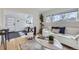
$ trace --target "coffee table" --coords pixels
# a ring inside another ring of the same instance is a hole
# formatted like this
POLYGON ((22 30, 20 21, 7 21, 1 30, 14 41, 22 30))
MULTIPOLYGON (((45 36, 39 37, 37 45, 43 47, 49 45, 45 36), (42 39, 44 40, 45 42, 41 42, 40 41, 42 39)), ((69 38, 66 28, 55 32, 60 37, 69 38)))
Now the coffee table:
POLYGON ((42 49, 46 48, 52 50, 63 50, 63 45, 56 39, 54 39, 54 43, 52 44, 51 45, 47 39, 38 38, 38 36, 36 36, 35 39, 42 47, 42 49))

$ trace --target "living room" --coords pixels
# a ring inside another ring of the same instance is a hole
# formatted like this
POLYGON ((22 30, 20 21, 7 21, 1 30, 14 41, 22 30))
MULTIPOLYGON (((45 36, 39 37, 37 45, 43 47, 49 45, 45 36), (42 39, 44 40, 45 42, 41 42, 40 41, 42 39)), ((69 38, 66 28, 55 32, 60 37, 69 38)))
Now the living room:
POLYGON ((3 36, 3 38, 0 37, 0 43, 1 41, 0 45, 2 46, 0 46, 2 50, 20 50, 18 49, 23 50, 47 50, 45 49, 52 50, 70 50, 79 49, 79 30, 78 32, 79 26, 79 22, 78 17, 79 19, 78 15, 79 17, 78 13, 79 14, 78 10, 79 10, 78 8, 1 8, 0 11, 0 31, 4 31, 0 33, 1 36, 3 36), (52 44, 47 42, 50 41, 49 38, 50 35, 52 35, 53 39, 52 43, 53 41, 54 43, 52 44), (8 34, 5 35, 3 32, 5 31, 8 31, 8 34), (46 40, 39 40, 41 39, 48 39, 46 40), (5 37, 4 39, 4 35, 8 37, 7 38, 5 37), (29 27, 29 32, 28 30, 29 27), (39 38, 37 37, 40 36, 39 38), (9 30, 6 30, 7 29, 9 30), (55 39, 57 40, 54 40, 55 39))

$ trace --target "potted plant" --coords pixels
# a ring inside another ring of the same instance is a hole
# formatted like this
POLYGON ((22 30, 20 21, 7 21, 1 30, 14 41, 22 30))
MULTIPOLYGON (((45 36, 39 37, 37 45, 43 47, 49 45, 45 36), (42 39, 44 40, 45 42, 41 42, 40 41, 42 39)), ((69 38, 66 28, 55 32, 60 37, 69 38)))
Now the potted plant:
POLYGON ((43 23, 43 16, 44 15, 40 14, 40 20, 41 24, 40 22, 40 28, 39 33, 42 35, 43 23))
POLYGON ((49 43, 52 44, 54 43, 54 38, 51 34, 49 37, 49 43))

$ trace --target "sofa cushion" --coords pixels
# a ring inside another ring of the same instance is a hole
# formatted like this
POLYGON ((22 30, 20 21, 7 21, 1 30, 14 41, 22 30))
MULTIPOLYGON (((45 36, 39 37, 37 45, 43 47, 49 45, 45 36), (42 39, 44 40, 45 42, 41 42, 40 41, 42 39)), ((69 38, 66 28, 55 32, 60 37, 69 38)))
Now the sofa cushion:
POLYGON ((65 27, 60 27, 60 29, 59 33, 65 34, 65 27))
POLYGON ((52 27, 52 32, 57 33, 65 34, 65 27, 52 27))
POLYGON ((52 29, 52 32, 58 34, 60 30, 61 29, 52 29))
POLYGON ((67 27, 65 33, 66 34, 75 35, 79 34, 79 28, 73 28, 67 27))

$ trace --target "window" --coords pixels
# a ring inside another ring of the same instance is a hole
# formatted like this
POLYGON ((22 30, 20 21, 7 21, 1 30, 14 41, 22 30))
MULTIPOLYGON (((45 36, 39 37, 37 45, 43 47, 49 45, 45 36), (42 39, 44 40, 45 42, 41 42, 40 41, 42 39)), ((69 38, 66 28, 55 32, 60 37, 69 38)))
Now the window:
POLYGON ((55 22, 63 20, 76 20, 77 18, 77 11, 72 12, 62 13, 60 14, 52 15, 52 22, 55 22))
POLYGON ((72 19, 70 20, 75 19, 77 18, 77 12, 72 12, 68 13, 65 13, 65 15, 64 19, 72 19))
POLYGON ((61 20, 66 21, 68 21, 75 20, 76 22, 77 18, 78 9, 73 9, 75 10, 71 10, 66 12, 56 14, 50 15, 46 17, 46 22, 49 22, 49 24, 52 20, 52 22, 63 21, 61 20))
POLYGON ((62 15, 54 15, 52 18, 53 22, 59 21, 62 20, 62 15))
POLYGON ((34 25, 33 21, 33 17, 32 16, 28 16, 26 19, 26 27, 33 27, 34 26, 33 23, 34 25))
POLYGON ((28 16, 26 20, 26 23, 29 24, 33 24, 33 17, 32 16, 28 16))

